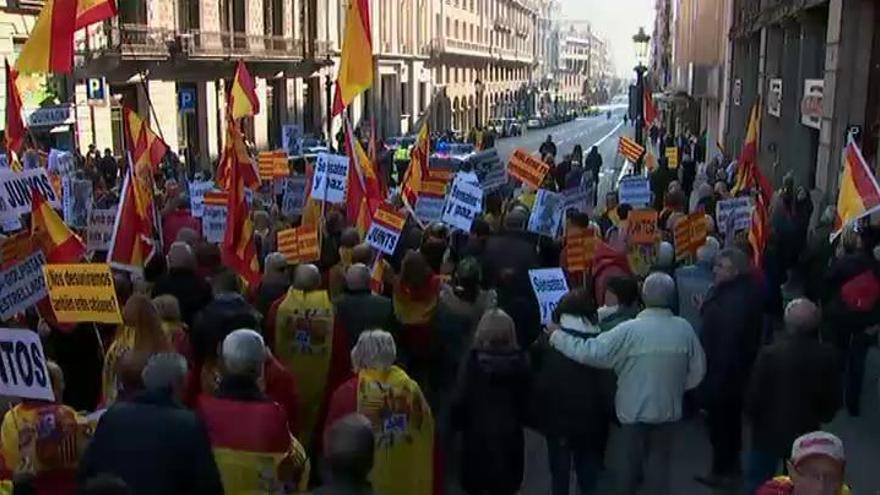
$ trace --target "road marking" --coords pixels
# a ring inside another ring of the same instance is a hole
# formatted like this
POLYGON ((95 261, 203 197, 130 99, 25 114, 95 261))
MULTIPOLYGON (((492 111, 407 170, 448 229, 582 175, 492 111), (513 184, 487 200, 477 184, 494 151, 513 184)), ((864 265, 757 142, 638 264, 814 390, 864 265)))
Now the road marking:
POLYGON ((623 124, 622 122, 619 122, 611 131, 594 144, 594 146, 601 146, 604 141, 605 141, 618 131, 623 124))

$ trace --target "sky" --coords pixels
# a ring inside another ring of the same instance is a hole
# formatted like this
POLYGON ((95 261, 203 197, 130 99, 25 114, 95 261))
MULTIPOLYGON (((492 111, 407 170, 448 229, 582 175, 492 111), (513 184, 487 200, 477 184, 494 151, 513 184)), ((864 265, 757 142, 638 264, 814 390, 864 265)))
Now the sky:
POLYGON ((559 0, 561 5, 560 16, 561 20, 589 20, 593 30, 610 42, 612 59, 614 66, 614 73, 628 77, 633 75, 632 69, 636 64, 632 37, 638 30, 639 26, 644 26, 646 33, 651 35, 653 30, 654 8, 655 0, 559 0))

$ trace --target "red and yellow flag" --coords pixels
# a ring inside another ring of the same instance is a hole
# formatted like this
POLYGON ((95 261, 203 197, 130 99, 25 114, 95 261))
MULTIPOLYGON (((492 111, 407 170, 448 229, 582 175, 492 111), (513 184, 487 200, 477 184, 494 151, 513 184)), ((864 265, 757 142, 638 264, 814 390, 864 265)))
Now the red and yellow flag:
POLYGON ((107 257, 107 261, 115 268, 130 270, 141 270, 156 252, 156 245, 153 233, 154 222, 152 202, 152 189, 146 189, 135 176, 130 166, 124 180, 112 238, 107 257))
POLYGON ((341 53, 340 65, 336 83, 335 98, 332 115, 338 115, 352 102, 354 98, 373 85, 373 61, 370 18, 369 9, 369 0, 353 0, 348 3, 345 21, 345 30, 341 53))
POLYGON ((844 156, 843 170, 840 179, 837 207, 837 215, 835 221, 835 234, 839 233, 846 226, 867 215, 880 210, 880 188, 871 170, 855 142, 849 137, 844 156))
POLYGON ((42 8, 34 26, 18 57, 15 68, 19 74, 40 73, 70 73, 73 65, 74 43, 74 34, 76 27, 76 16, 71 14, 77 12, 78 0, 47 0, 42 8))
POLYGON ((136 176, 140 178, 147 173, 151 175, 156 172, 169 147, 149 126, 137 113, 127 107, 123 107, 123 123, 125 140, 136 172, 136 176))
POLYGON ((228 106, 231 118, 236 120, 243 117, 256 115, 260 110, 260 105, 256 93, 256 87, 255 80, 248 71, 244 63, 240 59, 237 64, 228 99, 228 106))
POLYGON ((643 124, 645 128, 652 128, 657 117, 657 112, 653 100, 653 94, 650 86, 646 81, 643 93, 643 116, 644 122, 643 124))
POLYGON ((21 115, 22 105, 20 94, 16 84, 17 76, 17 72, 11 68, 7 60, 5 63, 6 87, 6 105, 5 128, 4 134, 5 138, 5 144, 10 164, 13 160, 12 157, 13 153, 18 153, 24 141, 26 133, 26 129, 21 115))
POLYGON ((350 122, 346 121, 346 139, 345 143, 346 151, 351 160, 352 165, 349 169, 348 180, 347 216, 349 223, 355 225, 363 239, 369 227, 373 216, 378 206, 382 203, 384 198, 381 193, 380 181, 366 153, 358 140, 354 137, 350 122))
POLYGON ((748 234, 748 239, 753 251, 753 264, 758 268, 762 267, 764 253, 769 239, 769 217, 766 204, 762 193, 755 195, 755 206, 752 212, 750 228, 748 234))
POLYGON ((76 31, 87 26, 110 18, 116 15, 117 8, 115 0, 78 0, 75 27, 76 31))
MULTIPOLYGON (((224 241, 221 248, 224 264, 230 267, 244 279, 252 287, 259 282, 260 274, 253 234, 253 225, 245 196, 245 171, 253 171, 254 167, 249 158, 244 163, 239 160, 237 153, 228 153, 224 152, 228 163, 230 189, 227 202, 227 220, 224 241)), ((240 143, 227 143, 227 150, 243 145, 243 138, 234 124, 230 123, 231 131, 227 133, 227 140, 239 140, 240 143)))
POLYGON ((417 140, 410 155, 410 163, 404 177, 402 184, 401 196, 404 202, 410 209, 414 209, 418 195, 421 189, 422 181, 427 179, 429 175, 429 170, 430 142, 427 122, 424 123, 418 135, 417 140))
POLYGON ((82 241, 64 222, 58 214, 45 200, 40 192, 34 187, 32 198, 32 212, 31 237, 34 244, 42 250, 48 263, 72 263, 79 262, 86 253, 86 248, 82 241))
POLYGON ((761 172, 757 163, 758 142, 759 136, 761 107, 759 99, 752 108, 744 145, 738 161, 734 186, 731 190, 732 194, 736 195, 749 189, 757 188, 762 195, 765 203, 769 203, 773 193, 771 185, 761 172))
POLYGON ((226 141, 219 162, 215 183, 223 190, 229 190, 236 186, 231 177, 231 171, 233 167, 239 167, 238 176, 243 182, 244 188, 254 189, 260 184, 259 171, 255 162, 251 159, 240 130, 234 121, 227 119, 226 141))

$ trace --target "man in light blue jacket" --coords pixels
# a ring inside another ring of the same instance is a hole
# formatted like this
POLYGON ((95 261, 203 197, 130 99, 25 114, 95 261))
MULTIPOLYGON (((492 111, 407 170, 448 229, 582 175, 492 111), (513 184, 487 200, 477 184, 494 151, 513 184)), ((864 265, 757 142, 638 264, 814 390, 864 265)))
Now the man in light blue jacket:
POLYGON ((676 288, 673 279, 665 273, 653 273, 645 280, 642 290, 642 297, 646 307, 635 319, 622 323, 613 329, 594 338, 584 338, 561 331, 551 331, 550 344, 569 358, 586 365, 614 369, 617 375, 616 414, 622 425, 621 434, 625 444, 620 464, 618 495, 634 495, 642 478, 651 495, 666 495, 670 493, 670 463, 675 423, 682 418, 682 399, 685 391, 697 387, 703 378, 706 369, 704 353, 691 325, 685 320, 674 315, 671 310, 675 297, 676 288), (643 465, 647 462, 649 468, 643 477, 643 465))

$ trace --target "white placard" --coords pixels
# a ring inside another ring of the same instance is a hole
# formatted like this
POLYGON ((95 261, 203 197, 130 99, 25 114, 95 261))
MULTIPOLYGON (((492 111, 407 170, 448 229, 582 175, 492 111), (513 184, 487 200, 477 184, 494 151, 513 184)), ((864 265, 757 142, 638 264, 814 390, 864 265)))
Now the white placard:
POLYGON ((204 205, 202 224, 203 235, 206 241, 210 243, 222 243, 224 239, 227 217, 227 207, 224 205, 204 205))
POLYGON ((481 182, 482 189, 487 193, 492 192, 504 186, 508 182, 507 171, 502 167, 493 167, 488 170, 484 176, 481 182))
POLYGON ((439 197, 429 196, 423 195, 419 195, 414 209, 414 213, 417 218, 424 223, 431 223, 441 221, 445 202, 445 197, 439 197))
POLYGON ((289 156, 298 156, 302 154, 303 134, 302 126, 294 124, 286 124, 282 126, 282 141, 284 148, 289 156))
POLYGON ((390 256, 394 254, 395 250, 402 232, 393 230, 383 225, 376 221, 373 221, 370 226, 365 239, 367 243, 374 248, 390 256))
POLYGON ((321 153, 317 157, 312 187, 309 195, 316 200, 321 200, 333 203, 341 203, 345 202, 348 171, 349 165, 349 158, 344 156, 321 153))
POLYGON ((62 177, 63 197, 63 215, 65 223, 72 227, 83 229, 88 226, 89 214, 92 208, 93 200, 93 186, 91 180, 79 179, 73 178, 69 176, 62 177))
POLYGON ((36 332, 24 329, 0 328, 0 385, 0 395, 5 396, 54 401, 54 395, 50 377, 46 365, 46 359, 39 336, 36 332))
POLYGON ((92 209, 90 213, 87 232, 87 249, 91 251, 101 251, 109 249, 110 242, 112 238, 114 225, 117 209, 116 207, 104 209, 92 209))
POLYGON ((801 123, 806 126, 816 129, 821 129, 821 124, 823 113, 824 79, 804 79, 804 91, 801 103, 801 123))
POLYGON ((204 209, 204 197, 205 193, 214 190, 214 184, 210 181, 193 181, 188 184, 191 212, 191 216, 198 218, 202 217, 204 209))
POLYGON ((589 211, 591 196, 591 189, 584 184, 561 191, 564 199, 564 207, 565 211, 573 209, 583 213, 588 213, 589 211))
POLYGON ((456 228, 469 232, 473 221, 480 213, 482 209, 482 201, 483 195, 481 186, 464 181, 455 181, 446 196, 445 204, 441 218, 442 221, 456 228))
POLYGON ((628 204, 635 208, 647 206, 651 201, 651 192, 648 177, 634 176, 623 177, 619 184, 619 204, 628 204))
POLYGON ((306 176, 295 176, 285 179, 283 197, 281 207, 281 214, 285 216, 294 216, 301 215, 305 204, 306 196, 306 176))
POLYGON ((716 205, 716 226, 719 232, 727 235, 728 227, 732 225, 734 231, 737 231, 749 228, 751 221, 752 204, 748 197, 740 197, 731 199, 719 201, 716 205))
POLYGON ((547 324, 551 322, 553 313, 559 301, 568 291, 567 283, 564 272, 561 268, 529 269, 529 278, 541 311, 541 324, 547 324))
POLYGON ((34 254, 0 272, 0 320, 6 320, 32 306, 47 295, 47 291, 42 268, 46 261, 41 250, 37 250, 34 254))
POLYGON ((8 221, 12 218, 16 218, 25 213, 31 213, 32 188, 36 188, 53 208, 58 209, 62 207, 60 199, 52 187, 45 169, 38 168, 16 173, 8 169, 0 169, 0 221, 8 221))
POLYGON ((559 231, 564 210, 564 199, 562 194, 554 193, 543 189, 539 189, 528 222, 528 231, 550 237, 555 237, 559 231))

